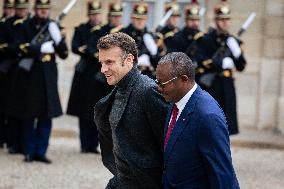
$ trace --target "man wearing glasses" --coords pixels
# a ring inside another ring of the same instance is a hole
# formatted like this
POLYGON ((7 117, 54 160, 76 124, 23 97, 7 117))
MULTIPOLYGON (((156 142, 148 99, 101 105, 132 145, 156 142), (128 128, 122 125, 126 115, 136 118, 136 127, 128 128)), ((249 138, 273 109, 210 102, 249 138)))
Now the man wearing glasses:
POLYGON ((156 72, 158 89, 167 101, 172 103, 166 121, 164 135, 164 160, 163 183, 164 189, 185 188, 216 189, 240 189, 232 163, 228 128, 224 114, 217 102, 206 92, 201 89, 195 82, 195 66, 187 55, 181 52, 175 52, 166 55, 159 61, 156 72))
POLYGON ((145 188, 150 189, 158 189, 162 188, 162 180, 163 162, 162 158, 163 150, 163 127, 168 106, 157 90, 157 87, 153 80, 139 72, 137 68, 138 52, 135 40, 126 34, 120 32, 107 35, 100 39, 97 46, 99 50, 99 61, 101 64, 101 71, 105 76, 109 85, 115 86, 114 90, 107 96, 99 101, 95 107, 95 122, 98 127, 100 141, 102 153, 102 160, 105 166, 111 171, 114 176, 109 182, 106 188, 137 189, 145 188))

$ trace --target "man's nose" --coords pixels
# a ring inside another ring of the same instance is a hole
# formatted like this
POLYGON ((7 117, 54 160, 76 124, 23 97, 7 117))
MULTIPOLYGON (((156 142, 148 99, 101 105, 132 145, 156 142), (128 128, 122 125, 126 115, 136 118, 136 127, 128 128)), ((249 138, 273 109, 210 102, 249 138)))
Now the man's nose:
POLYGON ((104 64, 102 64, 101 68, 101 72, 104 73, 108 70, 107 66, 104 64))

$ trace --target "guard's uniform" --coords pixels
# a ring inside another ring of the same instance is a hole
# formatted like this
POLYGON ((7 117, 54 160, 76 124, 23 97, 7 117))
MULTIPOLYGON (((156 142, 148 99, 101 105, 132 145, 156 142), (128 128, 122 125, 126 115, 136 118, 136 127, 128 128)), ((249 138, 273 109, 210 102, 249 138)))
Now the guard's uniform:
MULTIPOLYGON (((29 59, 33 61, 30 71, 23 66, 22 61, 19 62, 17 68, 12 75, 13 75, 13 81, 8 100, 7 114, 22 120, 23 122, 25 133, 25 161, 29 162, 33 160, 37 160, 49 163, 50 162, 45 156, 48 147, 48 143, 52 125, 51 119, 62 115, 62 110, 57 86, 58 74, 55 54, 64 60, 68 55, 68 50, 65 42, 65 38, 61 36, 59 29, 55 22, 49 19, 42 19, 35 15, 34 17, 25 21, 17 32, 21 33, 17 35, 20 41, 19 47, 21 60, 25 60, 29 59), (49 29, 47 31, 51 36, 49 48, 53 48, 53 51, 48 51, 43 48, 46 43, 42 40, 46 37, 42 34, 35 43, 30 43, 44 25, 49 23, 50 28, 51 22, 56 28, 59 39, 57 41, 53 38, 49 29)), ((35 4, 35 8, 50 8, 50 1, 37 0, 35 4)))
MULTIPOLYGON (((194 60, 198 62, 197 75, 196 79, 198 84, 205 90, 207 91, 215 98, 222 108, 225 114, 229 128, 229 133, 234 134, 238 133, 238 126, 236 100, 236 94, 234 82, 234 68, 238 71, 243 71, 246 65, 246 61, 242 52, 238 57, 235 57, 230 49, 227 44, 229 38, 234 38, 239 46, 243 43, 237 39, 229 33, 222 33, 217 30, 211 27, 208 32, 197 42, 198 48, 197 52, 195 55, 194 60), (227 59, 231 60, 233 67, 226 68, 224 63, 227 59)), ((220 4, 215 10, 216 18, 229 19, 229 9, 227 4, 220 4)))
MULTIPOLYGON (((97 153, 98 139, 98 135, 96 126, 94 122, 93 113, 96 102, 110 92, 111 88, 107 83, 104 75, 100 72, 101 66, 97 58, 98 52, 96 46, 98 40, 103 34, 107 32, 105 29, 103 31, 101 25, 92 25, 88 22, 76 28, 72 41, 72 52, 80 56, 80 60, 75 67, 75 71, 72 84, 67 110, 67 114, 79 117, 80 136, 81 152, 86 153, 86 152, 97 153)), ((101 14, 102 10, 101 3, 97 1, 88 2, 88 10, 89 14, 101 14)))

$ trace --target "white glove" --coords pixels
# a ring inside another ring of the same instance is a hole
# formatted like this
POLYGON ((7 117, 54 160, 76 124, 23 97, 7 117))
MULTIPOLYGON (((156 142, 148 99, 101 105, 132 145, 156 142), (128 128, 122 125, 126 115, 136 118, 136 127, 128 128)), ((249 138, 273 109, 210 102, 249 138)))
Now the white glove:
POLYGON ((62 36, 60 30, 58 26, 55 22, 50 22, 48 28, 49 34, 50 32, 51 37, 57 46, 59 44, 62 39, 62 36))
POLYGON ((156 55, 158 51, 158 48, 152 36, 148 33, 147 33, 143 35, 143 40, 146 47, 152 56, 156 55))
POLYGON ((138 66, 152 67, 151 66, 150 59, 148 55, 144 54, 142 54, 142 55, 138 57, 138 66))
POLYGON ((228 57, 225 57, 222 61, 222 68, 225 69, 234 69, 235 66, 233 61, 232 58, 228 57))
POLYGON ((227 45, 231 51, 233 55, 235 58, 239 58, 241 54, 241 49, 238 43, 234 37, 229 37, 227 40, 227 45))
POLYGON ((40 52, 46 54, 50 54, 55 52, 55 50, 53 44, 55 42, 51 41, 46 41, 48 42, 45 42, 41 45, 40 52))

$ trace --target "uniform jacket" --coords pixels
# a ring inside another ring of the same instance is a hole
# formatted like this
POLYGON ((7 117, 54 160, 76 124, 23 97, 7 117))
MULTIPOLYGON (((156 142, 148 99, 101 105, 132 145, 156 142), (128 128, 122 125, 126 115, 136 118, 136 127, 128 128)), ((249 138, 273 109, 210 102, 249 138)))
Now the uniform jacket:
MULTIPOLYGON (((41 43, 32 44, 25 49, 19 48, 21 53, 20 58, 33 58, 34 63, 30 71, 27 71, 17 66, 11 75, 12 79, 9 94, 7 110, 7 114, 14 117, 23 119, 36 118, 53 118, 61 115, 62 111, 58 91, 58 87, 57 83, 58 77, 57 64, 55 60, 55 53, 60 57, 64 59, 68 56, 68 50, 64 39, 63 37, 58 45, 54 45, 55 52, 51 54, 42 54, 40 51, 41 43)), ((40 29, 47 21, 39 21, 35 16, 33 18, 26 20, 22 23, 17 35, 21 44, 30 43, 34 36, 38 33, 40 29)))
MULTIPOLYGON (((234 134, 238 133, 238 128, 236 100, 236 94, 234 82, 234 69, 223 69, 222 64, 223 58, 227 57, 231 57, 233 59, 236 71, 243 71, 246 65, 246 60, 243 54, 238 58, 234 58, 226 45, 226 41, 228 37, 235 37, 230 34, 225 35, 223 34, 218 34, 217 29, 210 28, 208 33, 203 36, 197 43, 197 49, 196 53, 193 57, 194 61, 198 62, 196 78, 199 85, 213 96, 221 106, 226 116, 228 122, 229 130, 229 134, 234 134), (205 85, 202 81, 209 76, 214 76, 210 85, 205 85)), ((241 44, 242 41, 236 40, 241 44)))
POLYGON ((105 78, 101 72, 100 73, 101 66, 97 58, 97 53, 98 51, 96 46, 98 39, 102 36, 101 27, 100 25, 93 26, 88 22, 75 28, 74 35, 72 41, 72 52, 80 56, 80 60, 75 67, 75 70, 70 93, 67 110, 67 114, 77 116, 89 120, 93 120, 93 108, 97 101, 108 94, 112 88, 107 83, 105 78))

